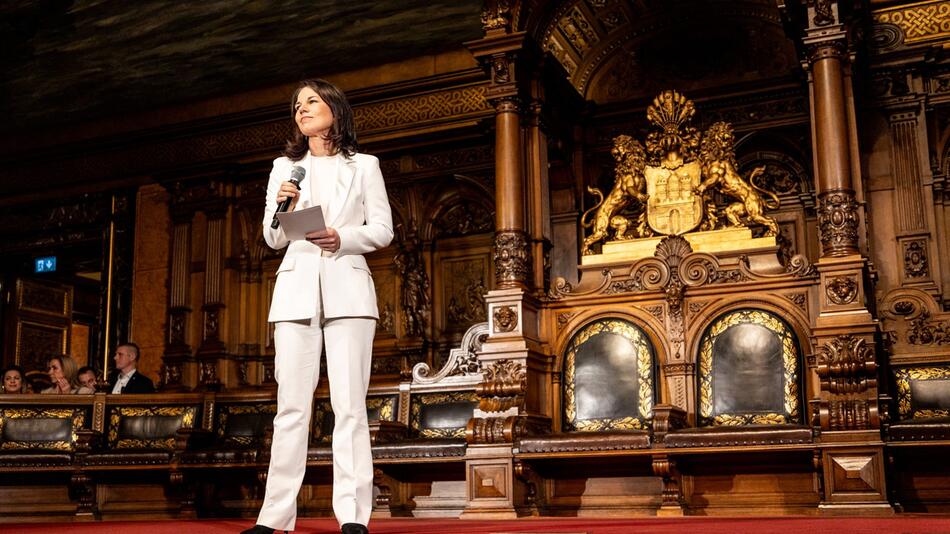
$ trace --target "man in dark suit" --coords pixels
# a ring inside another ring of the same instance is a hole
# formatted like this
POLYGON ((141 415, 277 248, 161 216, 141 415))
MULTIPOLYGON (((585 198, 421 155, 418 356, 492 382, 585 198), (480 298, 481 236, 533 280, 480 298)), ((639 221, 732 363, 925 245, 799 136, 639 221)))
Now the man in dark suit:
POLYGON ((138 372, 136 368, 140 354, 139 347, 134 343, 129 342, 118 346, 114 356, 116 367, 110 376, 107 392, 115 394, 144 393, 153 393, 155 389, 152 380, 138 372))

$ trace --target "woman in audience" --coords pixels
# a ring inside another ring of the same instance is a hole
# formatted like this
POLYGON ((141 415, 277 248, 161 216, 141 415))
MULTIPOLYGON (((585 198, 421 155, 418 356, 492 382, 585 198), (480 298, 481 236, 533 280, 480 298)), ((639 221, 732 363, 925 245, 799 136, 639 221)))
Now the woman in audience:
POLYGON ((29 385, 25 380, 25 372, 18 366, 14 365, 9 367, 5 370, 3 375, 2 392, 7 394, 28 393, 32 393, 29 389, 29 385))
POLYGON ((94 393, 94 389, 80 385, 78 378, 78 367, 75 361, 68 355, 50 357, 48 365, 48 373, 52 383, 51 387, 40 392, 43 394, 90 394, 94 393))

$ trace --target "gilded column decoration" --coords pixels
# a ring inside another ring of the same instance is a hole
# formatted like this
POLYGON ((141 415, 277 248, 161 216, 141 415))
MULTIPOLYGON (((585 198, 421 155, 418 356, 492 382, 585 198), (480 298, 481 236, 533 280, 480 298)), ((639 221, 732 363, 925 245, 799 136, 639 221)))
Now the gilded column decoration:
POLYGON ((495 309, 493 314, 494 324, 494 332, 499 333, 504 333, 513 331, 516 327, 518 322, 518 314, 516 310, 513 306, 500 306, 495 309))
POLYGON ((527 236, 523 231, 501 231, 496 233, 493 254, 495 269, 496 283, 499 288, 507 288, 523 286, 529 277, 530 254, 527 236))
POLYGON ((877 390, 877 366, 873 347, 867 343, 865 339, 846 334, 837 336, 818 348, 816 362, 816 372, 819 378, 821 391, 830 393, 831 399, 821 399, 819 407, 819 418, 822 429, 839 430, 853 430, 878 428, 876 399, 870 395, 860 395, 877 390))
POLYGON ((404 322, 404 333, 408 336, 425 336, 427 328, 430 309, 429 289, 430 285, 422 253, 422 245, 413 227, 410 231, 413 236, 399 244, 399 250, 394 259, 394 263, 401 279, 400 304, 403 312, 404 322))
POLYGON ((853 191, 840 190, 824 193, 819 196, 818 218, 822 255, 836 257, 858 254, 858 236, 857 232, 858 224, 858 206, 853 191))
POLYGON ((903 243, 903 257, 905 277, 911 279, 929 277, 929 272, 926 248, 926 242, 922 240, 916 240, 903 243))
POLYGON ((831 303, 838 305, 843 305, 848 304, 854 301, 857 295, 858 285, 855 279, 849 276, 837 276, 829 280, 825 288, 825 293, 831 303))

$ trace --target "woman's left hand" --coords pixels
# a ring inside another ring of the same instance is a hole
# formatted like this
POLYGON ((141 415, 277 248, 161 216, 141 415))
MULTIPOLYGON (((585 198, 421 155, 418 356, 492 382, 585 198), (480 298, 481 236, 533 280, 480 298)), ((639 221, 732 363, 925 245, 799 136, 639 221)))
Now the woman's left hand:
POLYGON ((339 249, 340 245, 340 237, 336 230, 332 228, 327 228, 326 230, 307 233, 306 237, 308 241, 316 245, 323 250, 333 253, 339 249))

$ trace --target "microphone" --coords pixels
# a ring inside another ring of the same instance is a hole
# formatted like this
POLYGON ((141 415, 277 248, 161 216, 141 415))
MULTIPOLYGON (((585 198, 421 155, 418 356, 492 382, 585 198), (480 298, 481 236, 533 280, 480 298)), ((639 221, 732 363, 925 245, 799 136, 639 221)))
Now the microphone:
MULTIPOLYGON (((291 176, 289 181, 300 191, 300 183, 305 179, 306 170, 300 166, 294 166, 292 170, 291 176)), ((271 229, 278 229, 280 222, 277 217, 277 213, 286 212, 291 204, 292 199, 288 197, 283 201, 279 203, 276 211, 273 217, 271 225, 271 229)))

